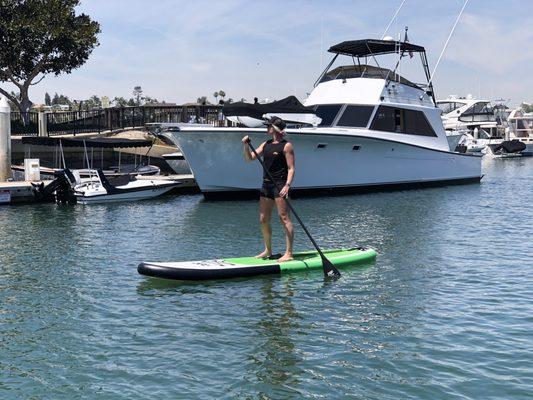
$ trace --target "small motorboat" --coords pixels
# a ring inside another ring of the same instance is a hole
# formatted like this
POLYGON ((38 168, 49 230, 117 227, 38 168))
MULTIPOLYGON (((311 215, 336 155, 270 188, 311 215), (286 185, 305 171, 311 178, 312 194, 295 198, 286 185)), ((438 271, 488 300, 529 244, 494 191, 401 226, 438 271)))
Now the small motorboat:
POLYGON ((522 156, 522 151, 526 150, 526 145, 522 142, 517 139, 511 140, 506 140, 498 144, 491 144, 487 145, 483 152, 487 155, 498 158, 513 158, 522 156))
POLYGON ((181 182, 158 179, 153 179, 133 180, 121 185, 115 186, 109 183, 102 170, 93 170, 93 174, 89 181, 84 182, 76 178, 76 182, 73 188, 74 195, 78 203, 87 204, 139 200, 153 198, 164 194, 176 187, 182 184, 181 182))

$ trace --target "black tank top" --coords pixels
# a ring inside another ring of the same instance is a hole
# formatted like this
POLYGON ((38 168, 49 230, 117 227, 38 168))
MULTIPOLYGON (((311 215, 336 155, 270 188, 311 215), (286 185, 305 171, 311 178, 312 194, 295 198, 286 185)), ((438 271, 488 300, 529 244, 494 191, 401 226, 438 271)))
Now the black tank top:
MULTIPOLYGON (((265 166, 277 183, 286 183, 288 172, 288 167, 284 150, 287 140, 282 140, 274 144, 272 139, 266 142, 263 149, 263 158, 265 166)), ((265 181, 271 181, 268 175, 265 171, 262 176, 265 181)))

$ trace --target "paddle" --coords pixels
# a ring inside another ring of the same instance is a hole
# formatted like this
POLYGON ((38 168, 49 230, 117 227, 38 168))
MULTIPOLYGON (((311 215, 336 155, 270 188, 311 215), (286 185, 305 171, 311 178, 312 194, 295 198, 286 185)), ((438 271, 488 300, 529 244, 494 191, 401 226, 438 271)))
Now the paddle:
MULTIPOLYGON (((326 277, 330 276, 330 272, 335 279, 340 277, 341 275, 337 268, 327 259, 314 239, 298 215, 286 196, 285 200, 289 208, 294 215, 301 226, 307 235, 321 257, 324 275, 326 277)), ((274 184, 279 193, 281 189, 276 183, 272 176, 266 167, 263 161, 257 153, 249 138, 248 139, 247 143, 250 148, 269 178, 274 184)))

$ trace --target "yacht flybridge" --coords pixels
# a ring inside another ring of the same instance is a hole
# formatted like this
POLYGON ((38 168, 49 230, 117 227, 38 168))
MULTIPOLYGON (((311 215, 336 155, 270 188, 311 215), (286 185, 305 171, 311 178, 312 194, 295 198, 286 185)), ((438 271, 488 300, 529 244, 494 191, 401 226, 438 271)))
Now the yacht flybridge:
MULTIPOLYGON (((299 125, 287 129, 287 139, 293 143, 296 157, 296 173, 292 188, 293 193, 322 193, 403 188, 477 182, 481 179, 481 156, 457 153, 450 150, 441 118, 441 111, 436 105, 425 51, 423 47, 403 41, 366 39, 342 42, 328 49, 335 57, 318 79, 304 106, 313 108, 320 123, 299 125), (419 54, 427 84, 416 84, 399 75, 400 65, 413 57, 415 53, 419 54), (382 68, 377 61, 379 55, 393 60, 393 69, 382 68), (340 56, 349 58, 349 65, 334 66, 340 56), (368 61, 372 61, 377 65, 369 65, 368 61)), ((189 125, 172 129, 168 134, 182 150, 204 195, 209 198, 256 193, 262 182, 262 172, 259 163, 247 164, 243 159, 241 138, 248 134, 254 144, 258 145, 267 139, 265 128, 221 128, 189 125)))

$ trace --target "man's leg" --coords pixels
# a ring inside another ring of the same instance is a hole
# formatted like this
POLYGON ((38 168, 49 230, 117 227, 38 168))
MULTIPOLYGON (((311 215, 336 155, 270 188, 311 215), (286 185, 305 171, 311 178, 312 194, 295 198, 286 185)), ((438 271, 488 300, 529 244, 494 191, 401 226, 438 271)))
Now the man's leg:
POLYGON ((272 231, 270 223, 272 211, 274 204, 274 200, 269 198, 263 197, 261 195, 259 204, 260 212, 260 216, 259 220, 265 246, 265 250, 261 253, 255 257, 258 258, 268 257, 272 255, 272 247, 271 245, 272 231))
POLYGON ((286 253, 277 261, 287 261, 293 259, 293 248, 294 232, 292 223, 290 219, 289 209, 286 202, 284 198, 277 198, 275 199, 280 220, 285 230, 286 236, 286 253))

